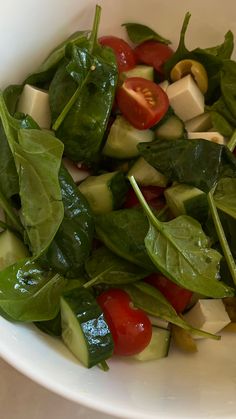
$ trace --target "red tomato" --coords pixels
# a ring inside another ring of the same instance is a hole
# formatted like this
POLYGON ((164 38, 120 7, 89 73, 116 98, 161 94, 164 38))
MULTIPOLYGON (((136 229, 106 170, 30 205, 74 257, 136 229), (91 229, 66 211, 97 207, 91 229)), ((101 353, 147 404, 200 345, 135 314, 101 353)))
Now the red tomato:
POLYGON ((152 327, 149 318, 142 310, 134 308, 131 300, 129 296, 125 291, 118 289, 109 289, 98 296, 97 300, 103 311, 107 322, 112 334, 114 342, 114 353, 118 355, 127 356, 136 354, 144 350, 151 340, 152 332, 152 327))
POLYGON ((136 63, 136 61, 133 50, 132 49, 127 42, 120 38, 113 36, 104 36, 100 38, 99 39, 99 43, 102 45, 107 46, 113 49, 115 53, 117 61, 118 69, 119 72, 127 71, 135 67, 136 63))
MULTIPOLYGON (((162 198, 165 188, 154 186, 141 186, 140 189, 146 201, 152 206, 157 207, 157 209, 162 208, 165 204, 165 202, 163 198, 162 198)), ((125 205, 124 203, 125 208, 130 208, 139 205, 139 201, 133 189, 134 188, 130 188, 127 195, 125 205)))
POLYGON ((177 313, 181 313, 186 307, 190 300, 192 296, 192 292, 186 289, 181 287, 162 275, 157 273, 154 273, 145 278, 145 281, 159 290, 171 304, 177 313))
POLYGON ((168 46, 164 44, 160 43, 156 41, 145 41, 145 42, 137 46, 134 50, 135 55, 138 62, 141 63, 154 67, 157 72, 161 74, 163 74, 163 65, 173 54, 173 50, 168 46))
POLYGON ((122 113, 129 122, 136 128, 142 130, 150 128, 163 118, 169 106, 169 101, 165 92, 155 83, 140 77, 132 77, 126 79, 122 85, 122 86, 117 89, 117 96, 116 96, 118 105, 122 113))

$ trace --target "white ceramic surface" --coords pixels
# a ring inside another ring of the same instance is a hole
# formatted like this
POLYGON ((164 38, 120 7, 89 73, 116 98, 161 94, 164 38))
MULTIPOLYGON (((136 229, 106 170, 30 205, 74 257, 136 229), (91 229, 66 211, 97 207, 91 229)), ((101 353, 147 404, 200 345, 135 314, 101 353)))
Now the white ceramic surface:
MULTIPOLYGON (((207 341, 199 341, 199 350, 197 354, 187 356, 177 351, 171 351, 169 357, 156 362, 141 364, 123 359, 113 359, 110 363, 110 371, 104 374, 97 367, 90 370, 84 369, 58 340, 48 337, 31 326, 10 323, 0 317, 0 355, 22 372, 44 386, 65 397, 91 407, 117 416, 137 419, 158 418, 236 418, 236 359, 235 354, 236 336, 224 335, 221 342, 207 341)), ((95 0, 20 0, 2 0, 0 11, 0 87, 19 81, 36 68, 45 56, 55 44, 77 29, 90 28, 94 11, 95 0)), ((235 1, 193 0, 170 1, 154 0, 100 0, 103 7, 102 19, 100 32, 104 34, 125 34, 119 25, 125 21, 136 21, 148 24, 164 35, 173 39, 175 47, 179 36, 179 30, 186 10, 193 12, 187 38, 188 46, 209 46, 221 41, 225 32, 230 28, 236 33, 236 8, 235 1)))

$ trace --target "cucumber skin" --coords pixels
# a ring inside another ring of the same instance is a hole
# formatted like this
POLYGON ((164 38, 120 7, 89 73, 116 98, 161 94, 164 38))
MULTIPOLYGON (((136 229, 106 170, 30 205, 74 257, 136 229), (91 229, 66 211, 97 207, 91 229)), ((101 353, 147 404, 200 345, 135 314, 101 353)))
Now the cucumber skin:
MULTIPOLYGON (((76 318, 83 333, 84 337, 84 343, 87 347, 89 361, 87 367, 89 368, 108 358, 113 354, 114 348, 113 338, 106 322, 102 311, 96 300, 89 290, 81 287, 64 293, 62 297, 76 318)), ((62 322, 62 329, 64 328, 63 321, 62 322)))

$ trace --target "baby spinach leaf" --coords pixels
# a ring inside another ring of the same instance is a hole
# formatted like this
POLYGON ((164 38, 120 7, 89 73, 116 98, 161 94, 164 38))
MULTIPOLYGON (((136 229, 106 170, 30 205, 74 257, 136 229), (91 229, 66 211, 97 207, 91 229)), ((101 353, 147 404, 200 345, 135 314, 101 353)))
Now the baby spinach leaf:
POLYGON ((178 316, 176 312, 170 303, 164 297, 159 290, 148 284, 141 281, 131 285, 127 285, 124 287, 125 291, 129 294, 135 306, 143 310, 149 314, 155 316, 159 317, 184 329, 188 330, 197 335, 214 339, 219 339, 219 336, 213 335, 195 328, 191 327, 185 320, 178 316))
POLYGON ((9 198, 19 192, 19 182, 17 173, 13 156, 10 149, 3 127, 0 121, 0 147, 1 151, 0 156, 0 189, 5 197, 9 198))
POLYGON ((59 300, 66 283, 65 279, 59 275, 52 272, 46 272, 41 269, 36 262, 29 260, 22 260, 0 272, 0 307, 14 320, 26 322, 46 320, 53 319, 57 314, 59 310, 59 300))
POLYGON ((50 85, 49 90, 49 95, 51 114, 53 124, 57 118, 63 110, 66 104, 75 92, 77 87, 77 83, 73 79, 67 72, 67 68, 69 60, 65 58, 60 65, 57 70, 50 85))
POLYGON ((19 143, 14 143, 14 155, 19 177, 21 205, 21 219, 29 240, 33 254, 37 256, 46 249, 53 239, 61 223, 64 213, 58 176, 63 150, 63 146, 60 141, 48 133, 37 130, 25 130, 21 129, 18 134, 19 143))
POLYGON ((72 159, 79 161, 84 160, 88 162, 96 160, 103 138, 113 103, 118 76, 116 59, 113 51, 109 48, 100 46, 97 42, 97 33, 101 9, 97 5, 93 28, 91 35, 87 43, 80 47, 72 46, 73 55, 72 60, 77 60, 78 64, 76 71, 72 62, 67 69, 73 68, 73 78, 80 81, 76 91, 67 103, 52 127, 57 131, 57 136, 65 143, 65 154, 72 159))
POLYGON ((50 82, 59 64, 64 57, 66 48, 69 43, 75 45, 79 45, 85 42, 88 37, 89 31, 77 31, 64 41, 55 48, 49 55, 41 65, 38 69, 36 73, 29 75, 24 82, 24 84, 29 84, 43 87, 45 83, 50 82))
POLYGON ((171 41, 163 37, 157 33, 147 26, 142 24, 136 23, 125 23, 121 25, 124 26, 131 41, 135 44, 139 44, 149 40, 154 40, 161 43, 165 44, 169 44, 172 42, 171 41))
POLYGON ((138 147, 140 154, 154 167, 165 175, 168 179, 195 186, 207 193, 211 190, 214 185, 218 182, 220 178, 227 177, 236 177, 236 159, 227 147, 201 139, 187 140, 183 139, 165 141, 159 139, 151 143, 140 143, 138 147))
POLYGON ((228 121, 228 123, 232 125, 232 126, 236 126, 236 119, 232 114, 228 107, 222 95, 220 98, 214 102, 211 106, 206 106, 206 109, 210 111, 214 111, 217 112, 228 121))
POLYGON ((185 15, 180 34, 180 38, 178 46, 175 52, 170 58, 164 65, 164 70, 167 78, 169 78, 169 75, 172 68, 189 53, 189 51, 186 47, 185 42, 185 37, 189 22, 191 15, 188 11, 185 15))
POLYGON ((214 195, 214 200, 217 207, 219 209, 236 219, 236 178, 223 178, 218 182, 214 195))
POLYGON ((40 259, 40 263, 45 267, 49 269, 51 268, 67 277, 76 277, 82 272, 84 263, 88 257, 91 250, 94 230, 94 224, 92 214, 88 204, 86 200, 80 192, 67 171, 62 165, 59 172, 59 179, 64 209, 64 217, 60 226, 52 242, 44 255, 40 259))
POLYGON ((236 62, 231 60, 225 60, 224 63, 221 73, 221 89, 223 98, 228 108, 232 114, 235 119, 236 117, 236 62))
POLYGON ((140 208, 133 208, 131 209, 124 209, 110 212, 110 213, 98 215, 95 219, 95 225, 97 236, 109 249, 117 255, 151 272, 157 271, 155 267, 151 261, 145 249, 144 240, 148 230, 148 221, 140 208))
POLYGON ((231 136, 233 132, 233 128, 231 124, 229 123, 225 117, 218 112, 214 111, 210 111, 210 114, 212 125, 215 130, 216 131, 220 133, 224 136, 226 137, 230 137, 231 136))
POLYGON ((211 54, 218 57, 222 59, 230 59, 231 56, 234 48, 234 36, 232 32, 230 30, 225 34, 223 43, 213 47, 206 48, 204 49, 206 53, 211 54))
POLYGON ((102 283, 111 284, 109 285, 126 284, 136 281, 145 277, 151 272, 149 272, 116 255, 109 250, 105 247, 100 247, 92 253, 92 254, 85 264, 85 268, 87 273, 91 279, 84 285, 86 288, 95 285, 102 283))
POLYGON ((218 280, 219 272, 219 263, 221 258, 220 254, 209 246, 209 241, 198 222, 189 216, 180 216, 168 222, 162 222, 157 219, 152 212, 143 197, 133 177, 131 177, 130 181, 143 207, 145 213, 149 221, 149 229, 145 239, 145 244, 148 254, 159 271, 179 285, 192 291, 214 298, 222 298, 227 296, 234 295, 234 290, 218 280))

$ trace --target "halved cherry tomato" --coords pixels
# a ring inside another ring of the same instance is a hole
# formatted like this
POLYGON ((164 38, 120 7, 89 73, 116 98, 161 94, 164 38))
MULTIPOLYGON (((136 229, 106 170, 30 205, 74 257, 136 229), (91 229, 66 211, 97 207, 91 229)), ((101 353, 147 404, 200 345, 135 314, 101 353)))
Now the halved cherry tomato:
POLYGON ((118 69, 119 72, 127 71, 135 67, 136 63, 136 61, 133 50, 132 49, 127 42, 120 38, 113 36, 104 36, 100 38, 99 39, 99 43, 102 45, 107 46, 113 49, 115 53, 117 61, 118 69))
POLYGON ((122 86, 117 89, 117 102, 120 109, 125 118, 136 128, 141 130, 150 128, 151 127, 161 120, 167 111, 169 106, 169 101, 165 92, 155 83, 140 77, 132 77, 126 79, 122 85, 122 86))
POLYGON ((157 273, 154 273, 145 278, 145 281, 159 290, 171 304, 178 314, 179 313, 183 312, 187 305, 190 301, 192 296, 192 292, 186 289, 181 287, 162 275, 157 273))
POLYGON ((109 289, 98 296, 97 300, 103 311, 114 340, 114 353, 118 355, 127 356, 136 354, 142 351, 150 342, 152 334, 152 327, 149 318, 142 310, 134 308, 131 300, 129 296, 125 291, 118 289, 109 289))
POLYGON ((147 41, 137 46, 134 50, 134 52, 137 62, 152 66, 158 73, 163 74, 163 65, 173 54, 173 50, 167 45, 160 43, 156 41, 147 41))
MULTIPOLYGON (((165 201, 163 197, 164 188, 156 186, 141 186, 140 189, 146 201, 153 207, 157 209, 161 208, 165 205, 165 201)), ((127 194, 126 200, 124 206, 126 208, 131 208, 137 205, 139 205, 139 201, 133 189, 134 188, 130 188, 127 194)))

